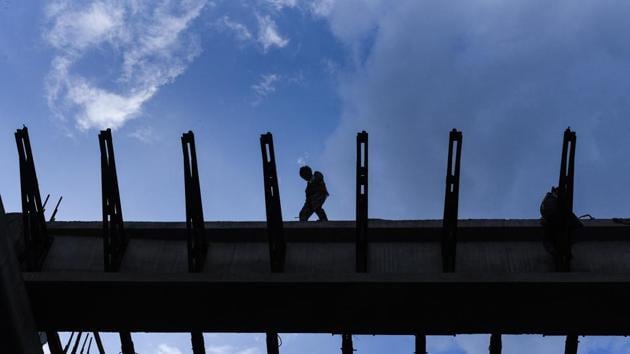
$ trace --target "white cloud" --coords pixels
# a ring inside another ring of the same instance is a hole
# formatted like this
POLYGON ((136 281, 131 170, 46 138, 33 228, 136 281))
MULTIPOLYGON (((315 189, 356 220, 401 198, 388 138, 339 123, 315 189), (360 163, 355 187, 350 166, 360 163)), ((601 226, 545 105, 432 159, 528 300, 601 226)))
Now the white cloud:
POLYGON ((160 344, 158 346, 156 354, 182 354, 182 351, 179 349, 175 347, 167 345, 168 344, 160 344))
POLYGON ((222 346, 210 346, 206 347, 206 353, 209 354, 260 354, 261 352, 259 348, 253 347, 243 349, 239 349, 233 346, 229 345, 224 345, 222 346))
POLYGON ((273 73, 262 75, 259 81, 251 86, 255 96, 255 99, 253 103, 255 105, 259 104, 263 99, 276 91, 276 84, 280 79, 280 75, 273 73))
POLYGON ((48 22, 44 38, 56 51, 46 82, 46 92, 49 106, 55 114, 65 120, 69 116, 73 117, 79 129, 104 128, 116 129, 141 114, 143 104, 157 93, 161 86, 170 83, 183 73, 187 67, 201 51, 194 37, 186 34, 186 30, 199 15, 206 4, 207 0, 189 0, 181 2, 173 0, 164 0, 157 2, 142 0, 125 3, 114 0, 105 0, 76 4, 61 0, 56 0, 48 5, 46 12, 48 22), (104 54, 113 62, 121 62, 120 68, 112 64, 112 70, 102 70, 97 80, 92 73, 80 72, 75 65, 91 53, 104 54))
POLYGON ((267 0, 267 2, 277 10, 281 10, 286 7, 287 8, 293 8, 297 6, 298 1, 296 0, 267 0))
POLYGON ((47 41, 54 47, 62 50, 73 51, 80 50, 91 45, 95 45, 107 40, 111 40, 119 34, 122 29, 124 10, 119 4, 99 2, 94 2, 81 9, 74 9, 66 1, 58 1, 52 3, 47 10, 47 16, 55 19, 52 26, 44 35, 47 41))
POLYGON ((311 4, 311 10, 315 15, 320 16, 328 16, 332 10, 334 3, 335 0, 314 0, 311 4))
POLYGON ((354 137, 357 131, 366 130, 370 133, 371 198, 380 202, 370 205, 372 216, 388 218, 426 218, 441 217, 449 129, 458 128, 464 132, 460 194, 460 217, 537 217, 539 202, 547 189, 556 182, 563 130, 569 125, 578 132, 575 208, 577 214, 616 215, 630 212, 630 205, 613 196, 630 193, 630 185, 616 178, 601 184, 603 177, 630 173, 620 146, 630 132, 630 69, 630 45, 625 34, 630 32, 630 3, 622 1, 601 2, 597 0, 548 2, 540 0, 527 0, 505 3, 485 0, 450 2, 435 0, 366 1, 345 0, 334 2, 326 18, 335 36, 350 50, 361 47, 356 60, 338 77, 341 111, 338 127, 326 142, 322 168, 329 171, 328 185, 337 202, 329 207, 338 218, 348 217, 355 198, 348 186, 354 183, 354 137))
POLYGON ((217 23, 219 27, 223 29, 227 29, 233 32, 237 39, 241 41, 247 41, 252 39, 252 34, 246 26, 241 23, 231 20, 229 16, 223 16, 217 23))
POLYGON ((258 37, 258 41, 262 46, 265 53, 269 48, 274 47, 283 48, 289 43, 289 39, 282 36, 278 31, 277 26, 275 22, 271 17, 267 15, 263 16, 258 15, 257 17, 259 26, 258 37))
POLYGON ((307 165, 307 164, 309 160, 309 155, 307 151, 300 156, 298 158, 296 162, 299 166, 307 165))
POLYGON ((141 127, 129 134, 129 137, 135 138, 141 142, 145 143, 149 143, 153 142, 158 139, 152 127, 141 127))

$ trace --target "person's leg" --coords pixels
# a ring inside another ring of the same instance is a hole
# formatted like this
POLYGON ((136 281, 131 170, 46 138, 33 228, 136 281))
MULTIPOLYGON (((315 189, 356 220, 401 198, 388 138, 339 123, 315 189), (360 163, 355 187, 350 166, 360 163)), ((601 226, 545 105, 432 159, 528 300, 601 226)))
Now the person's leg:
POLYGON ((326 214, 323 208, 319 207, 321 208, 316 209, 315 212, 317 215, 319 219, 319 221, 328 221, 327 215, 326 214))
POLYGON ((305 203, 301 210, 299 214, 299 220, 302 221, 307 221, 314 212, 314 211, 309 204, 305 202, 305 203))
POLYGON ((327 215, 322 207, 328 196, 324 195, 322 197, 317 200, 315 205, 313 205, 314 212, 316 213, 319 219, 319 221, 328 221, 327 215))

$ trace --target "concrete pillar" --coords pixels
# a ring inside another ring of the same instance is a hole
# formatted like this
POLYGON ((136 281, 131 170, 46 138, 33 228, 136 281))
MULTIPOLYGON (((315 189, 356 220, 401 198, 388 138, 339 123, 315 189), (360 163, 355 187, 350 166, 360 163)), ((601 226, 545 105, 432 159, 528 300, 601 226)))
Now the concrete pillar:
POLYGON ((0 346, 8 353, 24 354, 43 353, 31 310, 30 304, 24 284, 17 257, 14 252, 14 247, 8 235, 8 227, 2 202, 0 196, 0 346))

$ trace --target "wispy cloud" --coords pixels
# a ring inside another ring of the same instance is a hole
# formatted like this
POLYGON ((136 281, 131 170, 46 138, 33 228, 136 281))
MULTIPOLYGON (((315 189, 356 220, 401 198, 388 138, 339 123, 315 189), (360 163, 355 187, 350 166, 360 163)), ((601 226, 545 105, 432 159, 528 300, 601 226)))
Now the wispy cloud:
POLYGON ((164 0, 157 2, 142 0, 125 3, 113 0, 103 0, 77 4, 62 0, 56 0, 49 4, 46 10, 47 22, 44 38, 56 51, 46 82, 46 91, 49 106, 54 113, 63 119, 73 117, 79 130, 95 128, 118 128, 141 113, 143 104, 154 96, 162 86, 171 82, 181 75, 201 50, 194 37, 185 35, 193 20, 197 18, 208 0, 189 0, 181 2, 173 0, 164 0), (75 65, 92 52, 107 54, 112 61, 121 63, 117 70, 105 71, 106 78, 92 79, 93 73, 80 72, 75 65))
POLYGON ((262 16, 259 15, 257 16, 259 28, 258 35, 258 42, 263 46, 263 51, 267 52, 270 48, 275 47, 282 48, 286 46, 289 42, 288 38, 282 36, 278 31, 277 26, 274 20, 268 15, 262 16))
POLYGON ((182 354, 182 351, 179 349, 175 347, 167 345, 168 344, 159 344, 157 350, 156 354, 182 354))
POLYGON ((298 2, 297 0, 267 0, 268 5, 269 4, 277 10, 281 10, 284 8, 293 8, 297 6, 298 2))
POLYGON ((258 348, 254 347, 247 348, 243 349, 239 349, 233 346, 229 345, 224 345, 220 346, 210 346, 206 347, 206 352, 209 354, 259 354, 262 352, 258 348))
POLYGON ((137 129, 128 135, 130 137, 139 140, 140 142, 147 143, 151 143, 157 140, 158 138, 154 131, 152 127, 142 127, 137 129))
POLYGON ((332 10, 334 4, 334 0, 314 0, 311 4, 311 10, 315 15, 322 16, 328 16, 332 10))
POLYGON ((261 75, 260 79, 257 83, 252 85, 251 88, 254 91, 255 99, 252 103, 257 106, 263 99, 276 91, 276 84, 280 79, 280 75, 273 73, 261 75))
POLYGON ((232 32, 238 40, 242 41, 246 41, 251 40, 253 36, 249 30, 244 24, 234 21, 228 16, 223 16, 217 23, 218 27, 223 30, 228 30, 232 32))

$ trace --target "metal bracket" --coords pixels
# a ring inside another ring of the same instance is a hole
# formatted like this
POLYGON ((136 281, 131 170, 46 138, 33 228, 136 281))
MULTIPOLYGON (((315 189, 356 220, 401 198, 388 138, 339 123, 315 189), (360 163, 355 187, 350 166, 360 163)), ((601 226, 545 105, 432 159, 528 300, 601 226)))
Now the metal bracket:
POLYGON ((47 234, 46 223, 38 183, 27 127, 25 125, 22 129, 18 129, 15 133, 15 137, 19 156, 21 191, 23 226, 25 246, 24 253, 19 261, 25 264, 26 270, 31 271, 40 271, 47 253, 54 239, 47 234))
POLYGON ((449 143, 447 167, 446 184, 443 223, 442 250, 443 272, 454 272, 455 270, 457 231, 460 169, 462 142, 463 137, 461 132, 454 129, 449 133, 449 143))
POLYGON ((283 226, 281 205, 276 168, 275 157, 272 134, 270 132, 261 135, 260 140, 263 162, 263 168, 266 210, 267 226, 267 230, 269 238, 269 245, 271 269, 272 272, 281 272, 284 270, 286 251, 286 244, 283 231, 283 226))
POLYGON ((104 266, 106 272, 114 272, 119 270, 123 255, 127 247, 128 241, 124 231, 124 226, 119 191, 112 138, 111 128, 100 132, 99 136, 99 140, 101 156, 102 201, 103 230, 104 240, 104 266))
POLYGON ((356 171, 356 272, 367 272, 368 258, 368 242, 367 238, 368 230, 368 133, 364 131, 357 134, 357 148, 356 171))
POLYGON ((573 202, 574 180, 574 166, 576 142, 576 133, 567 128, 564 133, 558 189, 558 207, 560 220, 559 221, 560 229, 554 232, 555 242, 555 248, 554 257, 557 271, 566 272, 570 271, 571 255, 571 247, 573 223, 573 202))
POLYGON ((194 136, 193 131, 183 134, 181 139, 184 159, 184 174, 186 205, 186 221, 188 240, 188 262, 189 272, 202 272, 208 248, 208 244, 205 235, 205 229, 202 202, 194 136))
POLYGON ((490 341, 489 350, 490 354, 501 354, 502 350, 502 341, 501 334, 497 333, 492 333, 490 337, 490 341))

